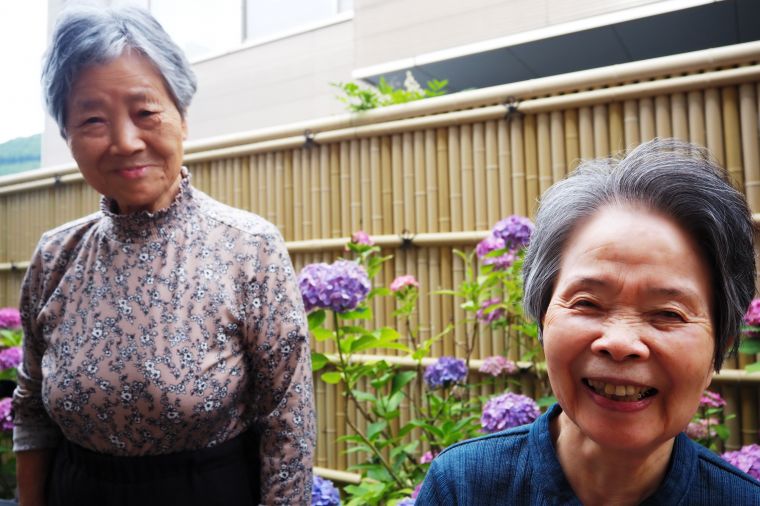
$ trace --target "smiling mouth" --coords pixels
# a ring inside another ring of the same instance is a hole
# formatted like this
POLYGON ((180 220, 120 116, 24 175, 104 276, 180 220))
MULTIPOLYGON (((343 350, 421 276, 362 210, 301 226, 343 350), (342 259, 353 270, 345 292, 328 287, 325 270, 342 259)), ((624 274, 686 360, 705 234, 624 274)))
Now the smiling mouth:
POLYGON ((639 401, 657 394, 657 389, 650 387, 645 387, 634 385, 627 385, 613 384, 602 381, 583 378, 582 383, 599 395, 611 400, 625 402, 630 402, 639 401))

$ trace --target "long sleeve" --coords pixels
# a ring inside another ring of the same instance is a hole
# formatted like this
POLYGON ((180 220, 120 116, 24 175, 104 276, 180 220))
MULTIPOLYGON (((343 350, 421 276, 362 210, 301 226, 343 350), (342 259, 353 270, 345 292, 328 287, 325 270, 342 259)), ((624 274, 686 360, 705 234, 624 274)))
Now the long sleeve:
POLYGON ((38 317, 40 307, 44 300, 44 273, 42 247, 44 236, 33 256, 22 285, 20 303, 23 332, 23 360, 18 370, 18 384, 13 397, 14 425, 13 441, 15 452, 56 447, 61 437, 61 433, 58 427, 49 417, 43 405, 41 391, 43 377, 42 372, 42 358, 45 352, 46 345, 38 317))
POLYGON ((270 234, 260 244, 260 264, 256 266, 256 279, 249 283, 247 321, 249 342, 253 345, 253 382, 256 419, 255 426, 259 432, 261 472, 262 502, 267 505, 284 504, 310 504, 312 477, 312 459, 315 443, 315 423, 311 364, 307 325, 301 296, 297 286, 292 265, 280 234, 270 234))

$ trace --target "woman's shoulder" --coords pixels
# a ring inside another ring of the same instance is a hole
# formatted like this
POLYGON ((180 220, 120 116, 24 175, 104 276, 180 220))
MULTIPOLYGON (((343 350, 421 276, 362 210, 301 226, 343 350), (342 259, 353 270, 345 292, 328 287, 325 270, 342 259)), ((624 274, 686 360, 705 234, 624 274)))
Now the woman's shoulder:
POLYGON ((195 198, 198 202, 200 211, 203 215, 215 223, 227 227, 234 229, 245 234, 267 236, 280 238, 281 234, 275 225, 259 215, 252 212, 230 206, 216 200, 194 187, 195 198))
POLYGON ((696 448, 697 456, 699 460, 699 471, 703 482, 712 481, 714 480, 724 484, 729 485, 730 490, 744 489, 753 492, 753 497, 758 500, 760 505, 760 481, 754 478, 743 471, 737 468, 713 452, 696 443, 693 443, 696 448))
POLYGON ((70 221, 43 233, 39 241, 38 247, 38 251, 42 252, 51 249, 55 251, 62 252, 68 251, 67 247, 80 242, 85 233, 98 223, 103 217, 102 212, 96 212, 89 215, 70 221))
POLYGON ((443 450, 436 459, 437 463, 444 466, 454 466, 461 470, 461 464, 467 462, 473 457, 480 461, 492 459, 501 459, 508 455, 515 456, 528 451, 528 438, 531 426, 526 425, 499 432, 482 436, 459 442, 443 450))

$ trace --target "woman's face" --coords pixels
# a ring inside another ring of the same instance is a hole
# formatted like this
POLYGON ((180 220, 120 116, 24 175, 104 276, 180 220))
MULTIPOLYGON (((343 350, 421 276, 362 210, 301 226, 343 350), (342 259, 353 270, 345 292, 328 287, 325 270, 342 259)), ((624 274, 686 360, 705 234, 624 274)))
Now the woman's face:
POLYGON ((648 452, 652 451, 682 431, 697 409, 700 395, 710 382, 713 362, 714 342, 711 314, 710 270, 697 252, 697 245, 674 221, 660 214, 639 207, 611 206, 600 210, 572 234, 563 253, 561 267, 544 320, 544 346, 551 385, 563 411, 585 436, 605 448, 648 452))
POLYGON ((100 193, 116 200, 121 214, 144 210, 153 212, 166 207, 171 203, 178 189, 178 182, 182 161, 182 142, 186 133, 186 124, 171 98, 162 77, 149 60, 138 54, 128 52, 108 63, 85 68, 76 78, 67 101, 66 129, 68 145, 87 183, 100 193))

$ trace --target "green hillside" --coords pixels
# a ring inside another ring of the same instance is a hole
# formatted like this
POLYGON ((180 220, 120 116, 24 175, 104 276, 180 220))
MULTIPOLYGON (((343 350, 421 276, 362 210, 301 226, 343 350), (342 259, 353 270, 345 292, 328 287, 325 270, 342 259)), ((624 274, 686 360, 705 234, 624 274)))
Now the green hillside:
POLYGON ((41 137, 41 133, 27 137, 13 139, 4 143, 0 144, 0 176, 16 173, 40 167, 41 137))

